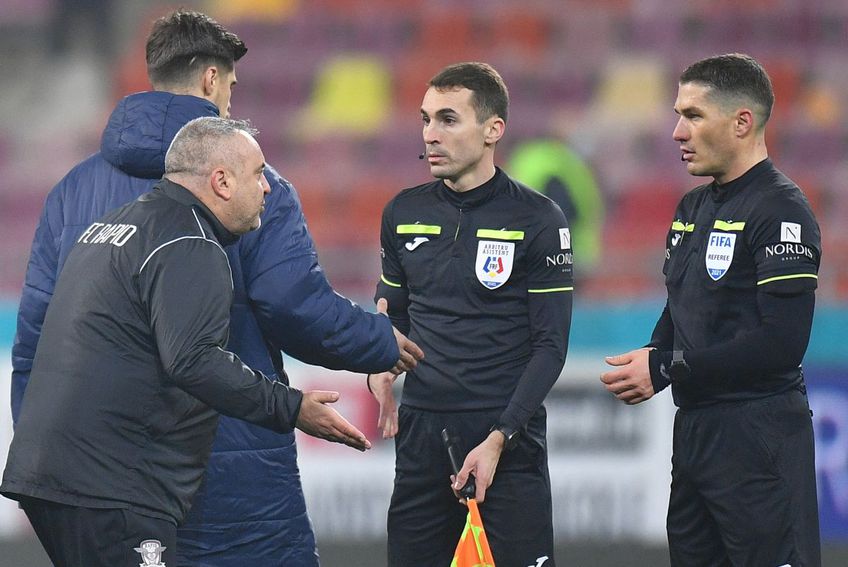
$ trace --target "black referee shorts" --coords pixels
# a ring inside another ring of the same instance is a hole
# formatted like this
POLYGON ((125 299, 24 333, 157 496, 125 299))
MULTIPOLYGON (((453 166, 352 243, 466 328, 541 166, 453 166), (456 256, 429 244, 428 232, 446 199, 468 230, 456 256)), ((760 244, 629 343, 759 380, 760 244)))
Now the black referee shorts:
POLYGON ((817 567, 821 565, 812 422, 806 395, 797 389, 777 395, 752 401, 722 404, 700 409, 678 410, 674 425, 671 493, 667 521, 667 529, 672 567, 728 566, 751 567, 817 567))
MULTIPOLYGON (((451 467, 441 436, 442 429, 449 426, 462 437, 465 451, 470 451, 487 437, 502 410, 490 410, 460 413, 430 412, 401 405, 399 411, 399 432, 396 438, 396 471, 394 489, 388 515, 388 566, 393 567, 449 567, 465 522, 468 508, 460 504, 450 488, 451 467)), ((496 564, 500 567, 518 567, 533 566, 554 567, 551 493, 545 439, 546 415, 543 407, 528 423, 529 435, 521 434, 516 448, 501 455, 492 486, 487 490, 485 502, 480 505, 481 516, 496 564)))
POLYGON ((176 567, 176 525, 168 521, 140 515, 125 509, 96 509, 70 506, 34 498, 21 498, 20 503, 42 544, 55 567, 137 567, 141 565, 176 567))

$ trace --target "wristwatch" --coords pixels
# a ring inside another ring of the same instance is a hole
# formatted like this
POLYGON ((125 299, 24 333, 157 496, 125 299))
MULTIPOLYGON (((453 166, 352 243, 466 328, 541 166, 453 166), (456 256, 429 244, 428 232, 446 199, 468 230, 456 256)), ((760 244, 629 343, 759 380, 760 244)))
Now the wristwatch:
POLYGON ((669 369, 669 376, 672 382, 676 382, 687 379, 690 374, 690 369, 683 356, 683 351, 679 350, 673 351, 671 365, 669 369))
POLYGON ((490 433, 496 431, 500 432, 504 437, 504 450, 508 451, 513 449, 516 445, 518 440, 519 432, 518 430, 502 424, 497 423, 490 428, 490 433))

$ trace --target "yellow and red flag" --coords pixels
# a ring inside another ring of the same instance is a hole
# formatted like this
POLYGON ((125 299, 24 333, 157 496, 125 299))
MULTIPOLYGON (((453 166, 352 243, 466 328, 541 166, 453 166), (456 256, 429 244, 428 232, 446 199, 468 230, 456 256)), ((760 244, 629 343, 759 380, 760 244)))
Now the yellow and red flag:
POLYGON ((469 510, 466 523, 457 547, 450 567, 495 567, 494 561, 483 526, 477 503, 474 499, 468 499, 467 504, 469 510))

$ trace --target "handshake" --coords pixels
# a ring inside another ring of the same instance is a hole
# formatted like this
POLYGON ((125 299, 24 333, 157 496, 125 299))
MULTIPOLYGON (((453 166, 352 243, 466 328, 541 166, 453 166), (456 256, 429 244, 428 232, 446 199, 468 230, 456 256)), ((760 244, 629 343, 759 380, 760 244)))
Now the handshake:
MULTIPOLYGON (((371 443, 362 432, 329 405, 339 400, 340 394, 334 391, 313 390, 304 393, 296 424, 296 428, 309 435, 329 441, 344 444, 361 451, 371 449, 371 443)), ((385 372, 368 376, 368 388, 379 398, 381 407, 378 425, 383 431, 383 438, 393 437, 397 431, 397 409, 391 389, 392 384, 397 375, 415 368, 418 361, 424 358, 424 353, 418 346, 399 331, 393 328, 399 351, 399 358, 391 369, 385 372), (379 387, 372 388, 372 379, 376 385, 379 380, 379 387), (391 395, 390 401, 384 398, 391 395)), ((379 313, 387 316, 388 304, 385 299, 380 299, 376 305, 379 313)))

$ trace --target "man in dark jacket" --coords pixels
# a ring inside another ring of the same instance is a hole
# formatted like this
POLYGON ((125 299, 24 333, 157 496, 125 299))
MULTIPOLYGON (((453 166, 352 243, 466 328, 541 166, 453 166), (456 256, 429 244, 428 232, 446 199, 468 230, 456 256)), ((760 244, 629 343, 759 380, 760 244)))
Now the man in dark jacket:
MULTIPOLYGON (((179 131, 166 157, 166 175, 153 191, 91 224, 80 236, 64 267, 48 309, 0 491, 21 504, 55 566, 135 567, 140 552, 146 565, 154 547, 174 564, 177 524, 181 522, 200 483, 214 437, 219 411, 285 434, 294 428, 364 450, 370 446, 365 437, 325 403, 338 399, 336 392, 300 392, 249 368, 225 349, 233 291, 232 275, 223 245, 260 226, 265 197, 270 189, 264 177, 265 158, 246 123, 203 116, 190 122, 179 131)), ((154 565, 161 565, 162 556, 157 554, 154 565)))
MULTIPOLYGON (((13 349, 12 410, 16 420, 45 314, 59 273, 72 245, 93 220, 149 191, 164 172, 164 155, 176 131, 192 118, 229 113, 230 88, 235 81, 235 62, 247 51, 240 39, 203 14, 192 12, 176 12, 155 22, 147 44, 148 72, 156 91, 126 96, 114 110, 102 138, 101 151, 74 167, 48 196, 35 235, 19 311, 17 333, 13 349)), ((336 369, 370 372, 412 364, 421 351, 393 329, 385 317, 370 314, 334 292, 319 265, 295 189, 269 166, 264 172, 271 189, 262 218, 262 228, 225 247, 233 272, 234 293, 228 348, 252 368, 285 381, 280 349, 306 362, 336 369)), ((179 533, 182 565, 235 565, 246 561, 266 565, 317 565, 315 543, 300 484, 293 433, 278 434, 235 419, 222 416, 204 482, 179 533)))

